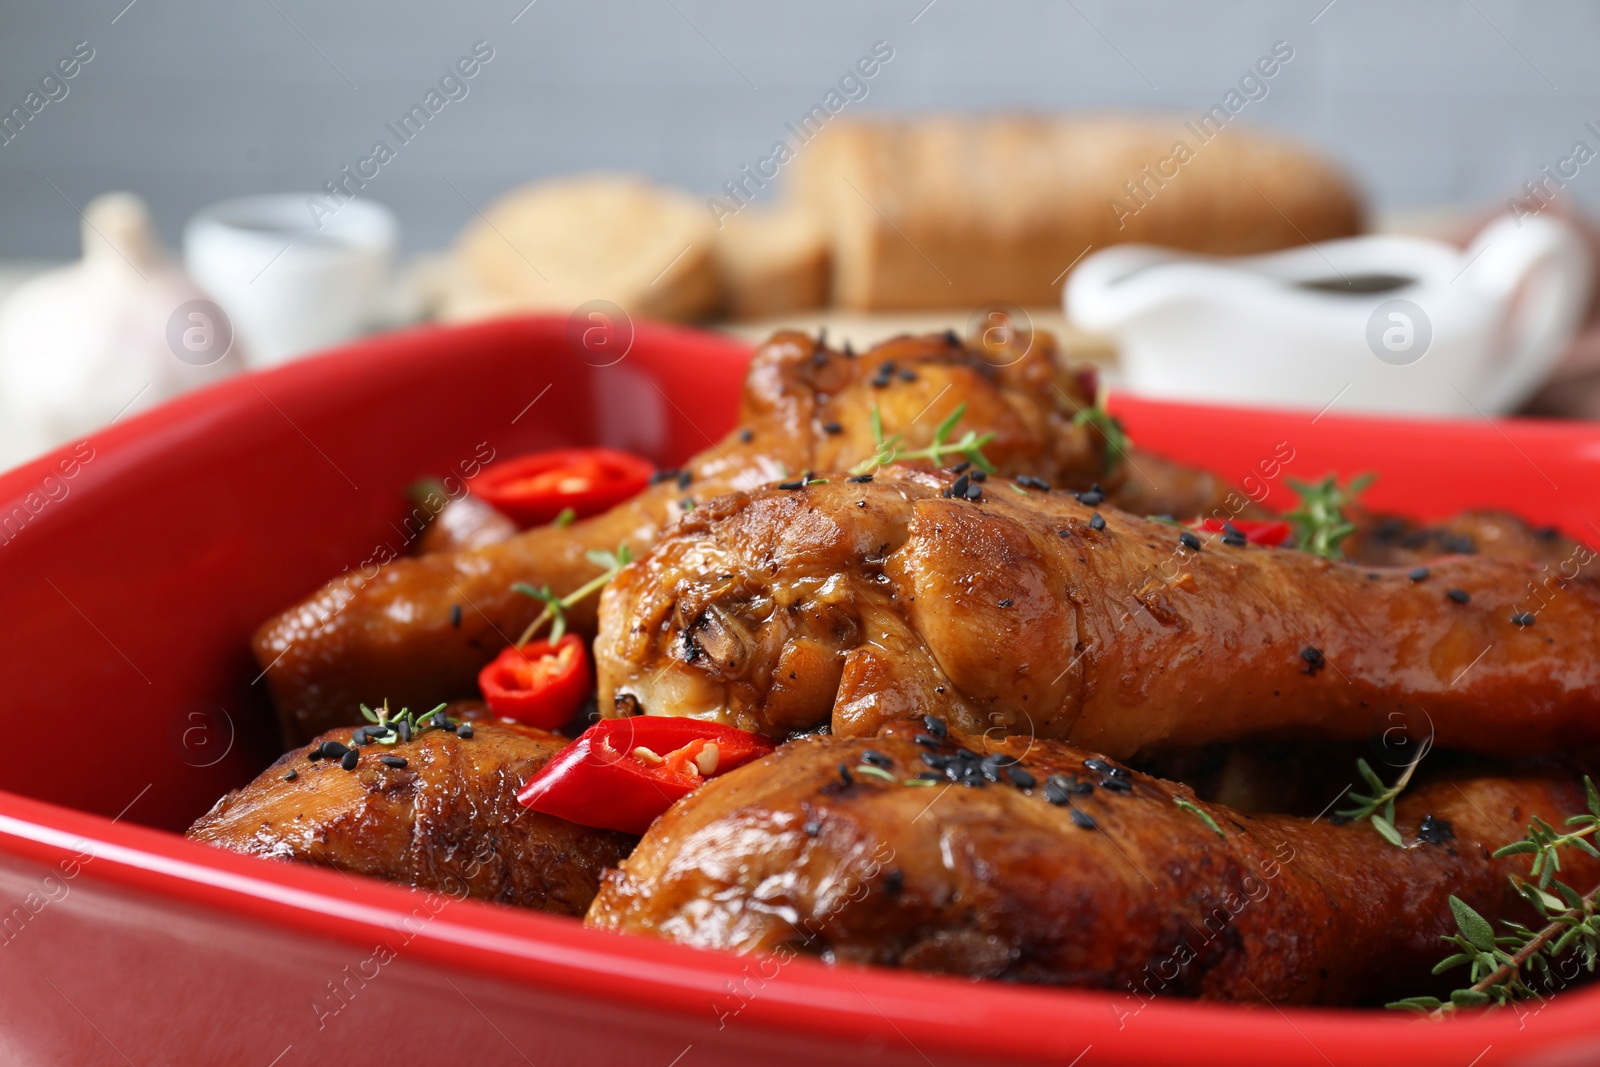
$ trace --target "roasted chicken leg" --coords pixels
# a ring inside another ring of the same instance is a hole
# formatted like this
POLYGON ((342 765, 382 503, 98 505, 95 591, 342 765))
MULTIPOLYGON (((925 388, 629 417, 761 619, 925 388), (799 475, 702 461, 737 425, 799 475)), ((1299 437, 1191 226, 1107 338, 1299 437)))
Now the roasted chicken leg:
POLYGON ((1420 571, 1358 567, 1291 550, 1239 545, 999 478, 889 469, 865 485, 847 480, 728 496, 696 510, 607 587, 596 649, 602 714, 675 714, 714 719, 776 737, 830 723, 835 734, 866 736, 891 719, 942 708, 960 728, 1063 738, 1120 757, 1239 739, 1299 737, 1363 740, 1403 722, 1414 738, 1497 756, 1548 753, 1600 740, 1600 580, 1582 573, 1542 599, 1530 585, 1533 565, 1481 557, 1452 557, 1420 571))
MULTIPOLYGON (((394 561, 369 582, 338 580, 261 626, 253 642, 291 744, 351 720, 358 702, 389 698, 397 704, 424 706, 473 693, 476 672, 536 615, 541 605, 511 589, 519 581, 568 593, 598 573, 584 553, 626 543, 637 553, 652 544, 662 527, 697 502, 726 492, 799 478, 807 471, 843 471, 877 453, 874 411, 887 438, 899 434, 904 450, 924 449, 945 419, 966 405, 948 439, 956 441, 969 430, 995 435, 984 451, 1001 470, 1084 489, 1106 478, 1103 435, 1073 417, 1092 402, 1077 377, 1063 368, 1049 335, 1017 336, 1015 351, 970 348, 952 334, 891 340, 861 358, 827 348, 808 335, 782 331, 756 351, 748 373, 738 429, 642 495, 602 515, 572 525, 539 528, 482 548, 394 561)), ((594 627, 593 602, 574 606, 569 622, 580 631, 594 627)))
POLYGON ((349 745, 351 729, 333 730, 309 746, 289 752, 248 785, 225 796, 188 831, 190 838, 243 853, 323 866, 432 890, 458 898, 472 897, 567 915, 581 915, 596 891, 601 872, 625 856, 635 839, 628 835, 585 827, 527 810, 515 800, 520 786, 568 741, 542 730, 476 721, 469 740, 447 730, 431 730, 409 742, 359 747, 355 769, 345 770, 338 757, 314 760, 308 757, 326 742, 349 745))
MULTIPOLYGON (((1490 860, 1489 852, 1522 836, 1534 815, 1556 824, 1585 805, 1577 775, 1489 776, 1415 786, 1400 799, 1396 822, 1406 847, 1389 845, 1370 824, 1242 814, 1196 801, 1187 788, 1133 772, 1057 742, 1011 737, 990 742, 913 723, 895 724, 877 738, 816 737, 791 742, 773 755, 709 783, 660 817, 618 871, 610 872, 588 915, 589 925, 744 953, 796 954, 978 977, 1123 990, 1129 1012, 1157 993, 1270 1003, 1365 1003, 1439 990, 1429 968, 1451 951, 1441 937, 1457 932, 1447 897, 1457 895, 1492 922, 1538 920, 1507 877, 1528 872, 1527 856, 1490 860), (938 782, 916 789, 918 774, 938 782)), ((1569 850, 1561 877, 1585 889, 1600 879, 1600 862, 1569 850)))

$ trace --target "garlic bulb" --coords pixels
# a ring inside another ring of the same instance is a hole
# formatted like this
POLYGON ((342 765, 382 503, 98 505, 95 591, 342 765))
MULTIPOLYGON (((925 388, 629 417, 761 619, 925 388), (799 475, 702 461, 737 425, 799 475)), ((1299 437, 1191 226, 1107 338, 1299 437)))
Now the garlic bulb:
POLYGON ((0 466, 10 466, 189 389, 221 378, 243 367, 226 318, 165 255, 152 228, 146 205, 131 193, 111 193, 95 199, 83 210, 81 261, 40 274, 19 286, 0 308, 0 466))

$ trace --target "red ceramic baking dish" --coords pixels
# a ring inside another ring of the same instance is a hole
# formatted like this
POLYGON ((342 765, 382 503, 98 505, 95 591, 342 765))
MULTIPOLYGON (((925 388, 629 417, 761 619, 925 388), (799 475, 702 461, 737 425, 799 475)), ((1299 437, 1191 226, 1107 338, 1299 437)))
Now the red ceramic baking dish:
MULTIPOLYGON (((278 752, 275 727, 245 641, 259 621, 335 575, 405 546, 403 487, 422 474, 449 474, 470 457, 590 442, 626 448, 670 464, 703 447, 731 425, 746 351, 728 338, 644 325, 622 361, 579 359, 560 319, 528 319, 392 335, 193 394, 0 477, 0 656, 5 734, 0 760, 0 1061, 9 1064, 229 1064, 364 1063, 709 1064, 818 1062, 1132 1064, 1574 1064, 1600 1061, 1600 987, 1569 991, 1521 1018, 1509 1012, 1437 1025, 1382 1012, 1217 1006, 1121 994, 985 984, 795 961, 783 966, 587 931, 577 923, 224 853, 178 836, 222 792, 247 780, 278 752)), ((1600 541, 1600 428, 1570 424, 1389 421, 1127 401, 1119 408, 1140 444, 1206 464, 1283 502, 1283 478, 1378 470, 1371 503, 1431 517, 1470 505, 1505 504, 1577 536, 1600 541)))

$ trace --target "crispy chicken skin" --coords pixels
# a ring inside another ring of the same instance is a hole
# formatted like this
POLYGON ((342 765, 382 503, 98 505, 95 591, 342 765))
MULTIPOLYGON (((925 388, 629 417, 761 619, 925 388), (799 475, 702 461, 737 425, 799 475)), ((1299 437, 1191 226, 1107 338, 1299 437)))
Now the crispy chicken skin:
POLYGON ((1532 595, 1530 564, 1479 557, 1441 559, 1421 581, 1403 569, 1373 570, 1290 550, 1238 546, 1101 507, 1100 517, 1066 493, 1025 490, 999 477, 981 484, 981 501, 943 496, 963 484, 949 473, 888 469, 868 485, 844 481, 729 496, 698 509, 607 587, 596 651, 602 713, 674 714, 710 718, 776 737, 831 722, 833 733, 859 737, 908 714, 944 708, 958 727, 1061 738, 1120 757, 1257 736, 1363 740, 1403 721, 1441 745, 1496 755, 1537 754, 1600 741, 1600 581, 1582 574, 1544 601, 1532 595))
POLYGON ((1561 535, 1554 527, 1537 528, 1512 513, 1490 509, 1472 509, 1437 524, 1426 524, 1391 515, 1365 515, 1356 520, 1356 529, 1344 546, 1345 554, 1356 563, 1402 566, 1426 563, 1441 556, 1478 554, 1547 565, 1557 569, 1566 563, 1566 578, 1595 558, 1591 550, 1561 535))
MULTIPOLYGON (((1225 836, 1173 801, 1196 803, 1186 787, 1103 764, 1085 767, 1089 754, 1060 743, 1017 737, 985 740, 952 733, 937 749, 912 741, 924 724, 900 722, 875 738, 815 737, 792 742, 769 757, 710 782, 659 818, 619 870, 610 872, 585 921, 593 926, 743 953, 813 953, 832 959, 963 975, 1128 991, 1130 1010, 1155 993, 1292 1004, 1372 1002, 1438 988, 1428 970, 1449 951, 1440 937, 1456 931, 1447 897, 1453 892, 1490 920, 1536 921, 1537 915, 1511 888, 1508 875, 1527 872, 1527 857, 1490 860, 1489 852, 1522 836, 1534 814, 1556 823, 1585 805, 1576 775, 1482 777, 1413 786, 1398 803, 1397 824, 1407 847, 1394 848, 1369 825, 1245 814, 1198 802, 1225 836), (997 782, 915 789, 901 783, 959 747, 1021 760, 1015 768, 990 765, 997 782), (1046 793, 1052 775, 1066 777, 1067 792, 1046 793), (888 782, 857 768, 887 767, 888 782)), ((1600 862, 1573 854, 1562 875, 1587 886, 1600 876, 1600 862)))
MULTIPOLYGON (((908 451, 925 447, 942 421, 963 403, 967 407, 950 440, 971 431, 996 435, 984 451, 1002 470, 1086 489, 1104 477, 1103 438, 1091 427, 1074 425, 1073 414, 1092 402, 1078 378, 1063 367, 1050 336, 1038 333, 1018 354, 965 347, 953 334, 897 338, 859 357, 832 350, 806 334, 780 331, 755 353, 748 372, 739 420, 742 427, 689 462, 682 479, 667 479, 614 510, 568 527, 543 527, 479 548, 394 561, 370 581, 337 580, 259 628, 252 649, 267 675, 288 740, 293 744, 351 720, 358 702, 388 698, 397 704, 424 707, 473 692, 476 672, 536 615, 541 605, 511 589, 519 581, 568 593, 598 573, 584 553, 625 542, 637 553, 652 544, 662 527, 685 512, 683 502, 800 477, 803 472, 844 470, 876 453, 870 418, 876 406, 886 435, 900 434, 908 451)), ((593 600, 574 606, 569 622, 580 631, 594 628, 593 600)))
POLYGON ((188 831, 190 838, 246 854, 309 863, 446 893, 569 915, 581 915, 593 897, 602 871, 624 857, 636 839, 616 832, 592 829, 530 811, 516 801, 517 791, 567 740, 542 730, 479 721, 470 740, 442 730, 430 731, 408 743, 362 746, 356 770, 346 772, 336 760, 310 761, 308 751, 326 740, 351 741, 350 729, 330 731, 311 746, 287 753, 250 784, 225 796, 188 831), (384 755, 406 759, 403 769, 382 764, 384 755))

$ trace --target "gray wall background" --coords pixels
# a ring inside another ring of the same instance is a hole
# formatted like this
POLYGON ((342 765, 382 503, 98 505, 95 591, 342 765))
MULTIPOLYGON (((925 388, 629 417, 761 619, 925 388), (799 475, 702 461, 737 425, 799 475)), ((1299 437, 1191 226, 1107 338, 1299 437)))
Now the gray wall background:
MULTIPOLYGON (((1189 2, 1078 0, 814 0, 783 5, 722 0, 485 0, 320 3, 300 0, 3 0, 0 4, 0 111, 11 109, 74 42, 88 39, 97 55, 12 143, 0 145, 0 258, 69 256, 77 248, 75 205, 111 188, 129 188, 147 197, 169 242, 192 211, 216 199, 253 192, 313 189, 368 152, 374 140, 480 38, 492 44, 496 56, 365 191, 400 212, 409 249, 439 246, 499 190, 534 177, 591 167, 636 169, 707 195, 758 157, 879 38, 896 50, 858 109, 1158 108, 1190 115, 1214 104, 1276 39, 1289 40, 1297 55, 1241 120, 1294 133, 1340 158, 1365 184, 1380 210, 1499 201, 1583 139, 1600 148, 1583 123, 1600 118, 1600 5, 1572 0, 1189 2)), ((1563 195, 1600 205, 1600 163, 1583 169, 1563 195)))

